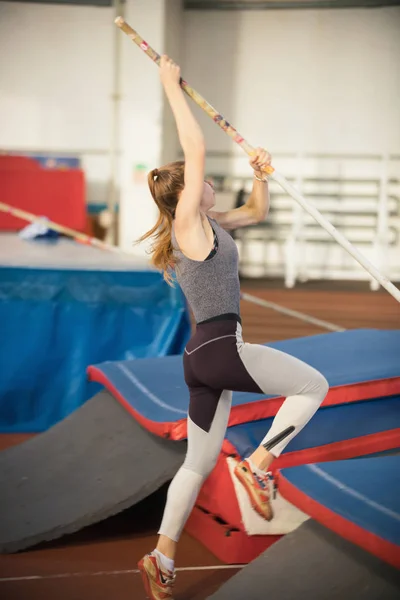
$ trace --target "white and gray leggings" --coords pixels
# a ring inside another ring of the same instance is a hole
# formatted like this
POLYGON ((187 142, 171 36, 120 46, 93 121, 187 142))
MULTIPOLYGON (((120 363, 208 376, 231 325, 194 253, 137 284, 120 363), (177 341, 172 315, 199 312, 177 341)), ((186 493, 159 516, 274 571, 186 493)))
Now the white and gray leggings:
POLYGON ((307 424, 326 396, 328 389, 328 382, 318 371, 294 357, 266 346, 251 344, 243 342, 241 325, 236 315, 223 315, 197 325, 196 332, 186 346, 184 357, 184 372, 190 395, 188 422, 188 448, 185 460, 169 487, 166 507, 159 533, 177 542, 203 483, 215 466, 225 436, 231 405, 232 391, 254 392, 286 397, 262 443, 264 444, 290 426, 295 426, 294 431, 272 449, 272 454, 277 457, 294 436, 307 424))

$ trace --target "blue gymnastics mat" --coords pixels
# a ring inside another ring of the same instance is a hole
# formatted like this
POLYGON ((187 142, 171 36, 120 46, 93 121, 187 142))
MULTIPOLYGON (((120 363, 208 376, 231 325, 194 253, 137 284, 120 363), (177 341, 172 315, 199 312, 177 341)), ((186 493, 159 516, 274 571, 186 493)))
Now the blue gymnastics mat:
MULTIPOLYGON (((302 463, 328 460, 367 453, 377 452, 400 447, 400 395, 391 397, 375 399, 368 402, 354 402, 342 405, 330 406, 322 410, 318 410, 310 421, 290 442, 277 462, 292 465, 293 461, 302 463)), ((248 456, 256 449, 271 426, 274 417, 233 426, 228 429, 223 449, 225 453, 229 455, 235 453, 242 457, 248 456)))
MULTIPOLYGON (((330 387, 324 406, 363 400, 379 397, 400 394, 400 330, 389 331, 371 330, 355 330, 318 335, 273 343, 268 346, 295 356, 319 370, 328 380, 330 387)), ((188 404, 188 394, 183 373, 182 355, 129 361, 106 362, 88 367, 88 378, 105 386, 138 421, 150 431, 163 437, 177 440, 186 438, 186 420, 188 404)), ((229 426, 274 416, 284 399, 258 394, 238 392, 233 394, 233 403, 229 426)))

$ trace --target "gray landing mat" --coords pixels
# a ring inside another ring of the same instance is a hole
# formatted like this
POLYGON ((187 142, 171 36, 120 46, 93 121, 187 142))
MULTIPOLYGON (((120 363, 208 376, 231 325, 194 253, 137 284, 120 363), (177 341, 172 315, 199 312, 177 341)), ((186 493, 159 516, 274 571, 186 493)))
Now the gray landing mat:
POLYGON ((341 538, 315 521, 308 520, 295 531, 287 535, 234 576, 214 594, 208 600, 260 600, 264 598, 285 600, 398 600, 400 596, 400 572, 354 545, 341 538))
POLYGON ((0 452, 0 552, 9 553, 24 549, 41 542, 55 539, 111 516, 137 503, 155 491, 172 478, 182 463, 186 452, 186 442, 175 442, 162 439, 148 432, 137 423, 107 391, 101 391, 72 414, 45 432, 15 447, 0 452))

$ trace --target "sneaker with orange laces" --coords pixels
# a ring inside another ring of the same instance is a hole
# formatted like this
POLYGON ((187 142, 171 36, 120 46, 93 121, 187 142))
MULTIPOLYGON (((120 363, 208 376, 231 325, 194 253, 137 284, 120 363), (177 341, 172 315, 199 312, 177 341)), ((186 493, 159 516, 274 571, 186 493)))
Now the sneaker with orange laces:
POLYGON ((249 498, 252 508, 263 518, 269 522, 273 517, 273 512, 270 501, 269 481, 270 477, 270 473, 265 473, 265 476, 260 476, 254 473, 248 461, 244 460, 237 463, 234 470, 234 474, 239 481, 243 486, 249 498))
POLYGON ((175 581, 175 576, 171 571, 165 570, 159 562, 157 557, 153 552, 143 557, 138 564, 138 567, 140 571, 147 597, 152 600, 173 600, 172 591, 172 587, 175 581))

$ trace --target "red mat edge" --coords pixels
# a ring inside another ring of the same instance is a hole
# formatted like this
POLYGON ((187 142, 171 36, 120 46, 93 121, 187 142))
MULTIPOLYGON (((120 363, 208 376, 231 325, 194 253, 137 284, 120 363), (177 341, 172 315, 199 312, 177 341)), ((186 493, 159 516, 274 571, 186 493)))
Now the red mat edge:
MULTIPOLYGON (((390 378, 334 387, 330 389, 321 407, 374 399, 382 397, 400 394, 400 377, 390 378)), ((88 379, 104 386, 139 423, 152 433, 160 437, 178 441, 187 438, 187 419, 181 419, 177 421, 158 423, 144 417, 131 406, 122 395, 111 383, 105 375, 96 366, 88 366, 87 371, 88 379)), ((228 427, 275 416, 283 402, 284 397, 277 397, 244 404, 232 407, 229 420, 228 427)))
MULTIPOLYGON (((171 439, 175 439, 170 434, 170 429, 169 427, 170 423, 158 423, 144 417, 131 406, 117 389, 110 382, 100 370, 93 366, 87 367, 87 374, 90 381, 96 382, 104 386, 135 420, 150 432, 160 437, 171 439)), ((185 422, 185 428, 186 426, 186 420, 181 420, 185 422)), ((184 438, 177 438, 178 440, 184 438)))
POLYGON ((287 480, 282 472, 279 472, 279 489, 283 497, 314 519, 343 538, 355 544, 396 568, 400 570, 400 547, 384 539, 373 533, 366 531, 361 527, 339 515, 310 497, 300 490, 287 480))

